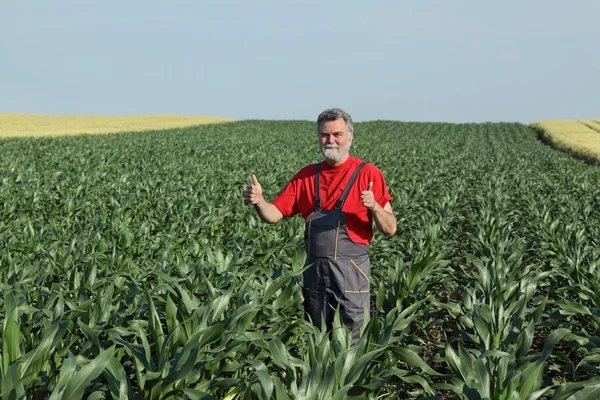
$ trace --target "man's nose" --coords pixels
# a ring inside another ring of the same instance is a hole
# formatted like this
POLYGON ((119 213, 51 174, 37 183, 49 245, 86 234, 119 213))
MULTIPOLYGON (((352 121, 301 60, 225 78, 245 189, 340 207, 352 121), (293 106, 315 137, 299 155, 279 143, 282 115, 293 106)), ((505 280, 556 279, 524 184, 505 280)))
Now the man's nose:
POLYGON ((337 143, 336 142, 336 139, 334 135, 329 135, 328 139, 328 143, 333 144, 337 143))

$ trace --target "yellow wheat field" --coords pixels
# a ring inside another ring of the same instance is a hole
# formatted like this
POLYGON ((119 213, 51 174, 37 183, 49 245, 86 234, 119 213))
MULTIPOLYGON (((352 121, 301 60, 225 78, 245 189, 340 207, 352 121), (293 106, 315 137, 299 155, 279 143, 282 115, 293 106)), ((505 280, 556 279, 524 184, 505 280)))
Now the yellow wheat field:
POLYGON ((232 122, 232 119, 201 116, 155 115, 123 116, 95 116, 75 115, 69 116, 8 113, 0 113, 0 137, 28 137, 57 136, 83 134, 96 134, 122 132, 132 132, 176 128, 204 124, 210 124, 228 122, 232 122))
POLYGON ((559 148, 577 153, 600 160, 600 122, 597 120, 548 120, 533 123, 531 126, 542 131, 544 138, 548 140, 554 145, 559 148))
POLYGON ((600 132, 600 121, 592 120, 581 120, 580 122, 585 125, 596 131, 600 132))

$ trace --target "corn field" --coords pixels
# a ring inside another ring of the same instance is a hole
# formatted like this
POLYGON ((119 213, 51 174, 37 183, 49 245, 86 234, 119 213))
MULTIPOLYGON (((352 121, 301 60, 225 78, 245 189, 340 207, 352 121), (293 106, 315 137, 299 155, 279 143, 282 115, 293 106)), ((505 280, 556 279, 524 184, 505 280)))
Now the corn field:
POLYGON ((354 347, 349 333, 337 319, 331 336, 304 321, 301 290, 304 259, 302 218, 296 217, 274 225, 262 224, 252 208, 243 204, 242 191, 253 173, 259 177, 267 197, 271 200, 300 167, 321 160, 314 123, 298 121, 245 121, 148 133, 51 138, 5 139, 0 141, 1 394, 3 398, 172 399, 600 399, 600 170, 539 143, 534 130, 518 123, 466 124, 375 122, 357 124, 352 154, 377 165, 386 176, 398 222, 398 233, 389 239, 377 234, 372 243, 372 310, 354 347))

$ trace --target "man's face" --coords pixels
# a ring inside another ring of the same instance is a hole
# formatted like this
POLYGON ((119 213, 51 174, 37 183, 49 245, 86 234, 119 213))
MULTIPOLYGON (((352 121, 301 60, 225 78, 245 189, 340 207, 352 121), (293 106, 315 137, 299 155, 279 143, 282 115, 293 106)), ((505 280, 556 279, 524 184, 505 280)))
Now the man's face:
POLYGON ((341 118, 336 120, 324 122, 319 133, 320 148, 326 160, 335 165, 344 161, 348 157, 353 138, 348 134, 345 121, 341 118))

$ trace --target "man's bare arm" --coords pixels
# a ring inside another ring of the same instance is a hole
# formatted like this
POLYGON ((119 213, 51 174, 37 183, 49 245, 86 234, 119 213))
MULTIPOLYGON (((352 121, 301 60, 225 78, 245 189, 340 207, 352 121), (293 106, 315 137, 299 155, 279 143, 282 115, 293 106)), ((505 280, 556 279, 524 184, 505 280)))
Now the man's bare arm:
POLYGON ((276 223, 282 219, 283 215, 277 207, 273 204, 269 202, 262 198, 261 202, 254 204, 255 210, 256 208, 257 213, 263 222, 270 224, 276 223))
POLYGON ((375 222, 377 229, 382 233, 387 236, 391 236, 395 234, 397 227, 397 222, 391 206, 388 201, 383 208, 377 202, 373 209, 371 209, 371 213, 375 222))

